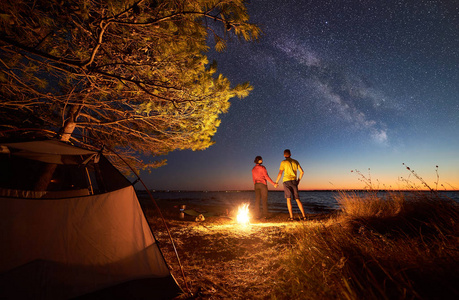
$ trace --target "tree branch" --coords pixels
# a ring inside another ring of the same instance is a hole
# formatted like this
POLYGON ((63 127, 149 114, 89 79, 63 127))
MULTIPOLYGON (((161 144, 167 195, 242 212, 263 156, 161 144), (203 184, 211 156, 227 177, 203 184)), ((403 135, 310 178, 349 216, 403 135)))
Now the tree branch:
POLYGON ((66 65, 72 67, 77 67, 81 68, 84 64, 79 60, 71 60, 57 57, 44 52, 38 50, 32 47, 27 46, 7 37, 0 35, 0 41, 1 41, 7 44, 28 52, 43 58, 53 61, 57 63, 66 65))

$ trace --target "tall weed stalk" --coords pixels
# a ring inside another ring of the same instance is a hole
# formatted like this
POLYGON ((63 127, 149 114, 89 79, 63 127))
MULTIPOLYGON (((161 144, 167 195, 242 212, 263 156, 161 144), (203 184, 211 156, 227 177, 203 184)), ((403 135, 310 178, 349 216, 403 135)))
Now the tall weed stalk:
POLYGON ((459 281, 459 208, 456 202, 439 197, 437 193, 391 193, 387 198, 381 198, 375 190, 363 195, 342 193, 337 199, 342 207, 342 214, 317 228, 305 227, 298 231, 296 245, 285 259, 286 270, 272 298, 277 299, 452 299, 459 296, 457 285, 459 281))

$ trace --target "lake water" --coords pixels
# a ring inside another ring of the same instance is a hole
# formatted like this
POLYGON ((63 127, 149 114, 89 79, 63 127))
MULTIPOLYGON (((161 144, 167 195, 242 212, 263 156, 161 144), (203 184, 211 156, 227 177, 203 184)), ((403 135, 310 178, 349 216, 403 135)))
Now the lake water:
MULTIPOLYGON (((234 207, 247 202, 253 205, 255 200, 255 195, 254 191, 227 191, 209 192, 187 191, 153 191, 152 194, 155 199, 168 200, 180 203, 177 204, 193 204, 216 205, 224 207, 234 207)), ((299 194, 306 213, 310 214, 327 212, 339 209, 338 203, 336 199, 340 193, 336 191, 300 191, 299 194)), ((277 212, 288 213, 283 191, 269 191, 268 196, 268 203, 269 211, 275 213, 277 212)), ((459 191, 448 192, 444 191, 440 192, 443 197, 447 197, 459 202, 459 191)), ((299 212, 295 201, 292 201, 293 210, 297 213, 299 212)), ((383 197, 387 195, 387 192, 378 192, 379 196, 383 197)), ((366 192, 362 191, 352 192, 364 195, 366 192)))

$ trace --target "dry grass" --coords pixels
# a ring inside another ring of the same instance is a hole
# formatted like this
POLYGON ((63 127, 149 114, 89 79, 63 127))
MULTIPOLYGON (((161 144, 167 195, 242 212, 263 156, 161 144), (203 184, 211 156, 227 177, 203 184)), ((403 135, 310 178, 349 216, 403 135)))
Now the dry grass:
POLYGON ((405 194, 396 193, 385 199, 378 198, 374 192, 363 196, 342 194, 338 200, 342 206, 342 214, 329 222, 329 226, 310 230, 302 230, 297 234, 298 245, 285 262, 289 271, 284 277, 283 283, 277 287, 279 295, 290 295, 287 297, 279 296, 278 299, 287 299, 291 297, 295 299, 454 299, 458 297, 459 267, 459 208, 457 203, 441 198, 436 194, 415 193, 405 194))
MULTIPOLYGON (((178 242, 177 246, 183 264, 190 289, 199 299, 265 299, 267 295, 272 289, 278 274, 282 269, 280 262, 283 253, 287 253, 292 239, 291 232, 286 226, 257 225, 253 225, 248 228, 242 228, 238 225, 232 224, 224 224, 220 225, 206 225, 177 228, 173 232, 178 242)), ((177 279, 182 280, 176 274, 177 279)))
POLYGON ((188 287, 195 299, 456 299, 459 295, 457 284, 459 280, 459 209, 457 203, 438 198, 435 193, 392 194, 386 199, 381 199, 374 193, 369 193, 364 196, 342 194, 339 199, 342 209, 339 215, 318 215, 305 222, 286 222, 287 214, 274 215, 271 219, 242 227, 222 212, 219 216, 207 218, 204 222, 198 223, 191 218, 179 220, 177 207, 163 207, 165 218, 176 245, 186 278, 186 285, 165 230, 151 209, 147 209, 147 217, 155 232, 174 276, 183 288, 188 287))
MULTIPOLYGON (((161 201, 160 205, 173 238, 182 264, 188 287, 195 299, 270 299, 281 276, 286 270, 282 262, 292 250, 296 243, 295 235, 299 227, 310 226, 320 226, 321 220, 330 215, 319 215, 311 216, 310 222, 286 222, 289 214, 274 214, 269 220, 259 221, 252 221, 249 226, 237 225, 235 216, 230 212, 230 217, 226 216, 226 211, 221 210, 216 216, 206 218, 205 222, 195 222, 193 218, 188 216, 184 220, 178 219, 178 207, 161 201)), ((152 208, 146 208, 146 215, 159 241, 164 254, 172 269, 172 273, 182 288, 186 291, 186 285, 172 247, 164 227, 156 216, 152 208)), ((218 207, 201 206, 193 208, 218 212, 218 207)))

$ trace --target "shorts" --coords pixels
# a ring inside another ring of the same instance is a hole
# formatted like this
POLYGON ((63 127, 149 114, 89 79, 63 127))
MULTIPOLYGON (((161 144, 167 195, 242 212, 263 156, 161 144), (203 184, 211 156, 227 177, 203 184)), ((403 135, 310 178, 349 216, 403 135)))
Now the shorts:
POLYGON ((284 190, 284 194, 285 198, 288 198, 299 199, 298 186, 298 181, 296 180, 293 180, 289 181, 283 182, 284 190))

